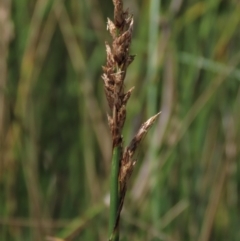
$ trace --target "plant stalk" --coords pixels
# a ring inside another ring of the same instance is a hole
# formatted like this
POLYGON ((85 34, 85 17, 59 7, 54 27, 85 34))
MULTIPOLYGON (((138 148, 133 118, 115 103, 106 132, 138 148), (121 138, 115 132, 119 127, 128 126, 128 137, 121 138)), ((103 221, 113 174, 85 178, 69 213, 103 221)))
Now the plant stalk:
POLYGON ((119 230, 118 226, 115 231, 114 229, 115 225, 117 219, 119 203, 119 183, 118 179, 120 162, 121 147, 120 146, 116 146, 113 150, 112 160, 111 169, 110 188, 110 208, 109 227, 109 241, 118 241, 119 239, 119 230))

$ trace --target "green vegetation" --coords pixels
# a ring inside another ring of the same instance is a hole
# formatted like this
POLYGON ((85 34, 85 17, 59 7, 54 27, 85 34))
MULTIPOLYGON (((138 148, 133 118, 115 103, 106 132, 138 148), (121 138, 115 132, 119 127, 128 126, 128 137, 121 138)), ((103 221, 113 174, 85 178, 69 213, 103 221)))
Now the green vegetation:
MULTIPOLYGON (((134 156, 137 161, 130 181, 121 216, 121 240, 172 241, 238 241, 240 236, 240 120, 240 63, 239 42, 240 4, 236 1, 213 0, 193 1, 128 0, 123 3, 135 17, 130 54, 136 54, 135 60, 128 69, 125 84, 126 90, 135 86, 127 107, 127 116, 123 131, 124 147, 128 145, 143 122, 161 110, 161 114, 134 156)), ((112 149, 111 134, 108 127, 106 114, 109 110, 104 91, 102 76, 102 66, 106 63, 105 41, 111 41, 106 28, 107 17, 113 19, 113 1, 83 0, 32 0, 0 1, 0 241, 81 240, 107 240, 109 211, 108 199, 112 149)))

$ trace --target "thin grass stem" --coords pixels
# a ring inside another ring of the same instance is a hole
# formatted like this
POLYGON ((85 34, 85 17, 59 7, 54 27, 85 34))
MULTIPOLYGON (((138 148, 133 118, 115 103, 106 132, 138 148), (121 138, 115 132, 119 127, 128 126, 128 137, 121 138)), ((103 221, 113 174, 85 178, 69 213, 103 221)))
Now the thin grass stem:
POLYGON ((109 227, 109 240, 116 241, 120 240, 119 239, 119 229, 117 228, 116 232, 113 232, 115 224, 117 219, 119 202, 119 181, 118 183, 119 166, 120 162, 119 164, 121 150, 119 147, 115 147, 113 150, 111 169, 110 188, 110 208, 109 227))

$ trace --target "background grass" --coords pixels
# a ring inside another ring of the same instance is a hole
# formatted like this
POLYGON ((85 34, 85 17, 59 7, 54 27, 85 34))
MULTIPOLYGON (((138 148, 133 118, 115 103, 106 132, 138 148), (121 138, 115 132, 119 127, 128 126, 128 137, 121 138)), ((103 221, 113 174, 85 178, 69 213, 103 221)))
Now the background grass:
MULTIPOLYGON (((125 8, 129 7, 135 18, 134 37, 130 53, 138 55, 127 73, 126 88, 136 86, 128 106, 124 135, 126 143, 131 139, 141 122, 161 110, 159 121, 145 139, 136 157, 138 161, 127 196, 122 215, 121 233, 123 240, 214 241, 239 241, 240 205, 240 71, 239 67, 240 59, 239 45, 240 3, 234 0, 219 0, 189 1, 131 0, 125 1, 125 8)), ((101 77, 101 67, 106 61, 104 41, 111 39, 106 30, 106 19, 113 16, 113 6, 111 1, 86 0, 24 0, 12 1, 0 1, 0 201, 0 240, 45 240, 46 235, 71 240, 107 240, 108 207, 103 203, 109 190, 109 174, 111 150, 111 143, 106 117, 107 107, 101 77)))

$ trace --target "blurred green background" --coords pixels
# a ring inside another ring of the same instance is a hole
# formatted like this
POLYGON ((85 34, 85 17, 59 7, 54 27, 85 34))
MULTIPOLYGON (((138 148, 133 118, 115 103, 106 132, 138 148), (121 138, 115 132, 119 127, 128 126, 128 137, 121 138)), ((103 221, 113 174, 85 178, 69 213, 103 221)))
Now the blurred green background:
MULTIPOLYGON (((124 0, 125 8, 129 8, 135 19, 131 53, 137 55, 135 61, 130 65, 126 79, 126 90, 135 85, 135 89, 127 107, 127 118, 124 130, 125 144, 129 142, 142 122, 161 109, 161 116, 145 139, 136 155, 137 162, 129 188, 122 214, 121 227, 121 240, 168 241, 240 241, 240 77, 240 2, 236 0, 128 0, 124 0)), ((106 115, 108 107, 104 96, 101 67, 106 61, 105 41, 111 41, 106 25, 107 17, 113 18, 113 5, 111 0, 0 0, 0 241, 59 240, 107 240, 109 174, 111 151, 111 144, 106 115)))

